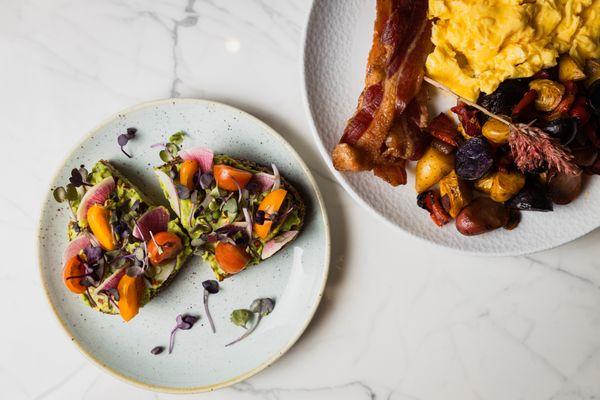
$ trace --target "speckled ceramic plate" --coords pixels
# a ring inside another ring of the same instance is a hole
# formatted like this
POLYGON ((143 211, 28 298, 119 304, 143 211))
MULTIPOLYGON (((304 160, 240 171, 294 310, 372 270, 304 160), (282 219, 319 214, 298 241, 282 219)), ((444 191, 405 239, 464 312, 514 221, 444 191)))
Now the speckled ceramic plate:
MULTIPOLYGON (((371 43, 375 13, 375 2, 368 0, 314 0, 305 34, 303 58, 304 98, 317 145, 323 157, 340 183, 356 201, 373 212, 383 220, 418 238, 452 249, 475 254, 494 255, 519 255, 548 249, 571 241, 600 226, 600 178, 588 179, 582 195, 568 206, 556 206, 554 212, 548 213, 525 212, 518 228, 511 231, 499 230, 474 237, 462 236, 452 223, 440 228, 433 224, 426 212, 417 207, 412 164, 407 185, 394 188, 368 172, 358 173, 340 173, 333 168, 330 155, 333 148, 340 138, 348 118, 354 113, 358 97, 363 87, 366 62, 371 43)), ((432 116, 455 105, 455 99, 430 90, 432 116)))
POLYGON ((306 328, 317 307, 323 291, 328 271, 330 242, 327 218, 320 193, 310 172, 299 156, 285 140, 268 126, 250 115, 227 105, 202 100, 178 99, 146 103, 121 112, 100 125, 67 157, 54 179, 53 185, 62 185, 67 181, 70 169, 81 164, 90 166, 101 158, 110 160, 151 196, 165 204, 151 167, 161 163, 157 149, 149 148, 152 144, 163 141, 171 134, 180 130, 187 132, 184 147, 205 146, 224 153, 269 165, 274 162, 282 172, 302 193, 308 206, 305 227, 296 241, 268 260, 223 282, 220 293, 210 296, 210 307, 218 333, 212 334, 203 309, 201 281, 212 278, 211 268, 198 257, 190 259, 173 283, 141 310, 139 315, 129 323, 125 323, 117 316, 103 315, 85 306, 77 296, 67 291, 62 282, 61 254, 66 244, 66 226, 68 219, 66 209, 54 201, 50 189, 41 213, 38 244, 41 276, 52 308, 73 341, 90 359, 122 379, 155 390, 173 392, 192 392, 212 390, 246 379, 273 363, 292 346, 306 328), (276 308, 246 340, 226 349, 225 344, 243 333, 243 329, 235 326, 229 320, 230 312, 237 308, 246 308, 257 297, 270 297, 276 300, 276 308), (149 351, 156 345, 167 345, 176 316, 181 313, 192 313, 202 318, 190 331, 178 331, 173 353, 154 356, 149 351), (127 145, 134 158, 128 159, 120 151, 115 138, 128 127, 137 127, 138 135, 127 145))

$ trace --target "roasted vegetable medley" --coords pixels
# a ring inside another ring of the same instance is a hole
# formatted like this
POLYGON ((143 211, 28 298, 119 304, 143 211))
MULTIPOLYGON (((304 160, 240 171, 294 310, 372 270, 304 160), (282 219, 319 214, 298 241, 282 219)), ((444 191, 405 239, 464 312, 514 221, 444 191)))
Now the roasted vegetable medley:
POLYGON ((427 131, 431 137, 431 144, 416 165, 417 204, 429 212, 432 220, 441 227, 454 219, 458 231, 465 235, 476 235, 499 228, 514 229, 520 220, 520 211, 553 211, 553 206, 571 203, 582 191, 586 175, 600 174, 600 129, 600 60, 588 60, 586 66, 579 66, 576 61, 564 54, 556 67, 539 72, 531 78, 505 80, 494 93, 480 95, 476 104, 469 105, 460 101, 451 110, 460 122, 457 126, 448 115, 442 113, 430 121, 427 131))

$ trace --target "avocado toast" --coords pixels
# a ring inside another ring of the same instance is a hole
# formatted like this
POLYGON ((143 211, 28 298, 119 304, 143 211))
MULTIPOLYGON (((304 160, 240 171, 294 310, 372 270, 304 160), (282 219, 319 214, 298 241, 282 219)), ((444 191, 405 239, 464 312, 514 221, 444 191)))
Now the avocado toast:
POLYGON ((195 254, 201 255, 204 260, 208 261, 217 279, 222 280, 268 258, 296 238, 304 223, 305 204, 297 190, 280 176, 274 164, 270 169, 249 161, 237 159, 223 154, 214 155, 210 149, 197 148, 178 151, 180 155, 154 170, 173 211, 179 216, 183 227, 192 239, 191 243, 195 254))
POLYGON ((125 321, 129 320, 164 287, 173 279, 191 253, 190 241, 187 235, 181 228, 177 218, 171 218, 169 211, 164 206, 156 206, 135 186, 109 162, 102 160, 95 164, 90 173, 83 168, 73 170, 67 190, 60 188, 68 201, 72 214, 72 219, 68 226, 69 243, 63 255, 63 277, 65 285, 72 292, 81 294, 84 301, 96 310, 110 314, 120 314, 125 321))

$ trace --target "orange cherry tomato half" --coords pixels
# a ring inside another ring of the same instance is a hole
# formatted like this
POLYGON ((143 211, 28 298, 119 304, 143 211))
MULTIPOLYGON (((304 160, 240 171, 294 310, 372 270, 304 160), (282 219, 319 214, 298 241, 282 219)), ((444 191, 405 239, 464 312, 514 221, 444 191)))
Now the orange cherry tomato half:
POLYGON ((183 162, 181 165, 179 173, 179 179, 181 184, 191 190, 194 188, 194 178, 199 169, 199 163, 195 160, 191 159, 183 162))
POLYGON ((70 291, 74 293, 81 294, 86 291, 86 287, 80 284, 80 280, 84 277, 81 277, 85 272, 84 266, 77 254, 67 261, 63 269, 63 280, 65 285, 70 291), (72 277, 72 279, 68 279, 72 277))
POLYGON ((110 211, 98 204, 94 204, 87 210, 87 218, 90 229, 100 244, 105 250, 110 251, 116 249, 116 244, 110 224, 110 211))
MULTIPOLYGON (((278 189, 269 193, 261 202, 258 208, 259 211, 264 211, 267 217, 270 214, 278 212, 287 194, 287 191, 283 189, 278 189)), ((271 229, 272 221, 265 220, 263 224, 254 223, 254 230, 257 236, 263 239, 267 237, 271 229)))
POLYGON ((235 274, 241 271, 247 264, 250 258, 246 251, 235 245, 230 243, 219 242, 216 247, 215 254, 216 259, 221 268, 224 271, 230 274, 235 274))
POLYGON ((117 289, 119 294, 119 298, 118 305, 120 314, 124 321, 128 321, 138 314, 140 306, 140 302, 145 288, 143 277, 140 276, 136 277, 131 277, 127 275, 124 275, 119 281, 117 289))
POLYGON ((242 190, 252 178, 252 173, 222 164, 218 164, 213 166, 213 173, 217 184, 219 188, 230 191, 237 191, 238 187, 242 190))
POLYGON ((178 235, 165 231, 154 235, 154 239, 150 239, 147 244, 148 250, 148 255, 151 265, 158 265, 164 262, 174 259, 181 251, 183 247, 181 239, 178 235))

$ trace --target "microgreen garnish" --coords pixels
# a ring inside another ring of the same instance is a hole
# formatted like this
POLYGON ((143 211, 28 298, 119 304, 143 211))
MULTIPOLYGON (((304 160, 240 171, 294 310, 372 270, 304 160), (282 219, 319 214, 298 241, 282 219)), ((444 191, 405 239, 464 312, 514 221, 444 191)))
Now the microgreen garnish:
POLYGON ((253 314, 250 310, 246 309, 235 309, 231 314, 230 319, 233 324, 237 326, 243 327, 245 330, 247 327, 247 325, 249 321, 253 318, 253 314))
POLYGON ((164 351, 164 347, 162 346, 156 346, 151 350, 151 354, 155 355, 159 355, 160 354, 164 351))
POLYGON ((259 298, 252 302, 248 310, 243 309, 239 310, 234 310, 231 315, 231 321, 238 326, 246 327, 246 325, 253 316, 253 314, 256 314, 256 321, 242 336, 226 345, 226 347, 234 344, 242 340, 248 336, 254 331, 261 321, 262 317, 269 315, 274 310, 275 302, 269 298, 259 298))
POLYGON ((175 334, 177 330, 188 330, 192 328, 195 323, 199 320, 199 317, 194 316, 190 315, 181 315, 181 314, 176 317, 177 324, 172 330, 170 335, 169 350, 169 354, 172 352, 174 345, 175 334))
POLYGON ((74 187, 87 186, 89 187, 94 186, 86 181, 87 175, 87 171, 82 165, 79 169, 75 168, 71 170, 71 175, 69 179, 70 184, 74 186, 74 187))
POLYGON ((180 146, 183 142, 185 136, 184 132, 180 131, 170 136, 168 142, 164 145, 164 149, 159 152, 159 156, 163 162, 168 162, 172 160, 177 156, 180 149, 180 146))
POLYGON ((82 164, 79 169, 73 169, 69 178, 70 183, 65 186, 67 187, 58 187, 54 189, 53 196, 56 201, 60 203, 67 201, 69 205, 68 209, 71 215, 72 221, 77 221, 77 218, 70 204, 79 198, 77 187, 86 186, 94 186, 89 183, 86 180, 88 176, 88 172, 82 164))
POLYGON ((130 140, 134 138, 137 131, 137 129, 135 128, 127 128, 127 132, 118 136, 118 146, 119 144, 121 150, 127 157, 132 158, 130 154, 126 152, 124 148, 130 140))
POLYGON ((199 174, 198 177, 198 182, 202 189, 209 189, 212 185, 214 178, 213 174, 210 172, 205 172, 207 173, 199 174))
POLYGON ((175 184, 176 188, 179 198, 185 200, 185 199, 189 199, 191 195, 191 192, 189 188, 180 184, 175 184))
POLYGON ((201 283, 204 289, 204 294, 203 298, 205 311, 210 324, 211 328, 214 334, 216 332, 213 320, 208 307, 208 298, 209 294, 214 294, 218 293, 219 289, 219 283, 215 280, 206 280, 201 283))

